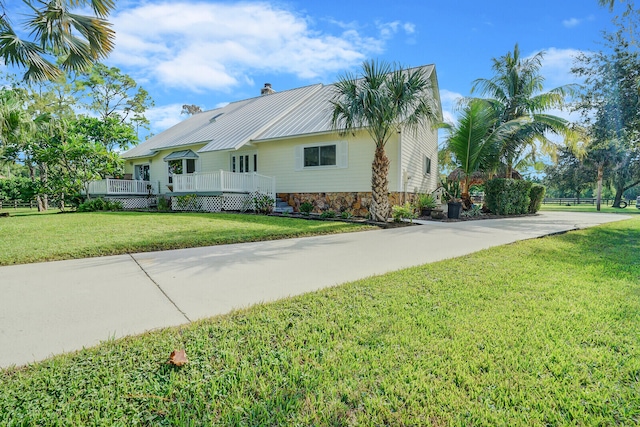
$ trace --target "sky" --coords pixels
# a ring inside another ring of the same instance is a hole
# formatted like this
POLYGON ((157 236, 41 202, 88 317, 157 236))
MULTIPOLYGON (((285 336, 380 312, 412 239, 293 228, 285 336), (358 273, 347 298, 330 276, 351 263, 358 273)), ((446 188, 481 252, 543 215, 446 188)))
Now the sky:
POLYGON ((612 29, 611 20, 615 13, 598 5, 597 0, 537 0, 528 2, 513 0, 421 0, 362 0, 222 1, 137 1, 117 0, 115 12, 109 18, 116 33, 116 47, 104 64, 117 67, 132 77, 149 92, 156 105, 146 113, 151 122, 151 131, 156 134, 187 117, 180 114, 182 104, 196 104, 206 111, 233 101, 257 96, 267 81, 277 91, 318 83, 332 83, 346 72, 356 72, 365 59, 378 59, 408 67, 435 63, 445 119, 454 120, 455 99, 470 94, 473 79, 492 77, 492 60, 512 51, 517 42, 525 57, 545 50, 542 72, 548 89, 577 81, 569 72, 577 52, 601 49, 602 30, 612 29))

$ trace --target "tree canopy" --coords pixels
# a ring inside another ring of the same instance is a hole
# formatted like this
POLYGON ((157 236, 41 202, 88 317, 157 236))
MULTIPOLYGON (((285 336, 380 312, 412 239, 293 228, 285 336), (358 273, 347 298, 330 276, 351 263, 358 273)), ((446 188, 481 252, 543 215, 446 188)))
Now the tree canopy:
POLYGON ((554 153, 557 145, 547 137, 549 133, 562 136, 568 144, 574 143, 574 136, 567 120, 557 116, 546 113, 549 109, 564 107, 566 97, 574 93, 577 88, 573 85, 566 85, 543 92, 544 77, 540 74, 544 52, 539 52, 528 59, 522 57, 517 43, 513 51, 493 60, 494 75, 491 79, 481 78, 474 80, 472 91, 488 97, 488 101, 496 112, 499 125, 523 118, 529 119, 520 126, 514 128, 510 134, 504 138, 500 154, 505 166, 505 176, 510 177, 516 159, 522 156, 524 150, 530 150, 535 154, 539 143, 541 148, 550 153, 554 153))
POLYGON ((4 0, 0 4, 0 55, 6 64, 26 68, 24 80, 41 80, 58 78, 63 72, 85 70, 94 62, 107 57, 114 47, 115 34, 106 18, 115 7, 115 0, 22 0, 27 17, 22 30, 30 35, 30 39, 21 38, 13 20, 9 15, 4 0), (93 16, 77 14, 77 9, 83 10, 87 6, 94 12, 93 16))

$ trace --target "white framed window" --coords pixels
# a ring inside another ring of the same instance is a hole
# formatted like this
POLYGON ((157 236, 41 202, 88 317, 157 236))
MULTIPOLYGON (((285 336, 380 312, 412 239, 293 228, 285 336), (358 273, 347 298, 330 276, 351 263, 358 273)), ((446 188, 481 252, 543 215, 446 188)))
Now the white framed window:
POLYGON ((348 165, 348 149, 347 142, 342 141, 330 142, 318 144, 299 145, 295 147, 295 170, 299 171, 306 170, 322 169, 341 168, 346 168, 348 165))
POLYGON ((430 157, 425 155, 424 160, 424 175, 430 175, 431 173, 431 159, 430 157))
POLYGON ((137 164, 134 168, 134 177, 136 180, 149 181, 150 179, 150 165, 148 164, 137 164))
POLYGON ((230 171, 236 173, 240 173, 257 172, 258 158, 257 153, 250 153, 248 154, 232 154, 230 158, 230 171))

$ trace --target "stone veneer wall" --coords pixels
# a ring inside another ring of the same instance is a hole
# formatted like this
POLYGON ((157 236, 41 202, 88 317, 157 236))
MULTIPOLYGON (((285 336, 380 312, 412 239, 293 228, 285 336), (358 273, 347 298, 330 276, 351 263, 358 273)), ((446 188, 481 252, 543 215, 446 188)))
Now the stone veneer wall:
MULTIPOLYGON (((313 203, 315 213, 321 213, 328 210, 338 212, 349 211, 353 216, 367 217, 372 198, 372 192, 333 192, 329 193, 277 193, 277 197, 292 206, 295 212, 299 212, 300 204, 309 201, 313 203)), ((402 205, 403 193, 395 192, 389 194, 390 205, 402 205)), ((412 193, 406 193, 406 201, 412 202, 416 195, 412 193)))

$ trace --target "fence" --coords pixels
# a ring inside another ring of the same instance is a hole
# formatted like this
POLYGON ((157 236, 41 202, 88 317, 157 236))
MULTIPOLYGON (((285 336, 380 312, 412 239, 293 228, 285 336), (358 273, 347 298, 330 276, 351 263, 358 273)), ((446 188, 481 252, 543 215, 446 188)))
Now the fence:
MULTIPOLYGON (((597 200, 596 198, 543 198, 543 204, 571 205, 585 204, 594 205, 596 204, 597 200)), ((613 204, 614 200, 613 198, 601 198, 601 204, 605 206, 609 206, 613 204)), ((635 199, 621 199, 629 205, 635 205, 635 199)))
POLYGON ((27 202, 20 200, 0 200, 0 210, 7 209, 29 208, 32 209, 37 208, 37 202, 34 200, 27 202))

